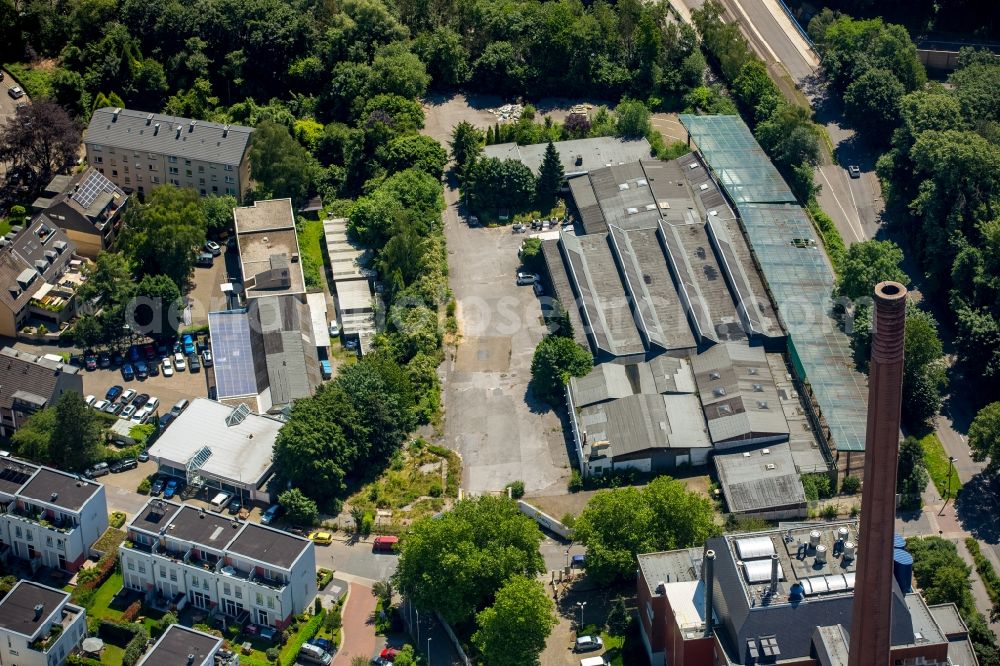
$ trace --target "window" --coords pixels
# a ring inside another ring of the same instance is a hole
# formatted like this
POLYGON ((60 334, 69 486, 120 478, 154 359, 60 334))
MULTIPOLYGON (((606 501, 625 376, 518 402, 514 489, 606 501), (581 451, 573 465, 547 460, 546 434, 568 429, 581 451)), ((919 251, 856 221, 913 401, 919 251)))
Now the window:
POLYGON ((112 167, 117 166, 117 161, 113 159, 112 159, 110 163, 112 167))
POLYGON ((238 600, 243 598, 243 593, 242 588, 236 586, 235 591, 235 596, 238 600))
POLYGON ((142 175, 137 175, 136 180, 136 182, 140 183, 144 180, 143 179, 142 175))
POLYGON ((100 152, 102 151, 102 147, 99 145, 96 144, 92 145, 92 150, 95 152, 100 152))
POLYGON ((201 188, 200 191, 200 195, 202 196, 206 196, 206 190, 203 188, 201 188))
POLYGON ((33 541, 33 533, 30 531, 26 531, 26 539, 29 543, 33 541))
POLYGON ((141 562, 140 561, 138 568, 139 573, 141 574, 145 574, 146 570, 145 565, 141 562))
POLYGON ((216 186, 212 186, 212 190, 213 194, 217 194, 218 192, 218 187, 216 186))
POLYGON ((196 588, 199 584, 199 580, 197 576, 192 576, 192 585, 196 588))
POLYGON ((209 580, 207 579, 203 579, 202 584, 202 586, 204 590, 208 590, 210 589, 209 580))
POLYGON ((177 575, 176 570, 172 569, 171 568, 170 575, 170 580, 174 582, 178 581, 177 580, 177 575))
POLYGON ((167 160, 168 160, 169 163, 177 163, 178 160, 176 156, 168 156, 167 160))
POLYGON ((51 536, 47 536, 46 539, 46 543, 47 547, 52 547, 53 545, 53 539, 51 536))
POLYGON ((267 606, 270 610, 274 608, 274 598, 272 597, 268 597, 267 602, 267 606))
POLYGON ((201 185, 205 185, 205 178, 199 178, 199 184, 201 185))
POLYGON ((257 605, 262 605, 263 603, 263 597, 261 593, 257 592, 255 596, 255 601, 257 605))
POLYGON ((127 185, 128 185, 132 182, 131 181, 130 177, 126 176, 124 179, 124 183, 127 185))
POLYGON ((98 171, 102 174, 106 173, 104 172, 106 171, 102 168, 98 168, 98 171))
POLYGON ((180 181, 176 179, 170 179, 170 183, 176 186, 180 186, 180 181))
POLYGON ((22 538, 22 530, 20 526, 15 526, 15 534, 17 538, 22 538))
POLYGON ((235 188, 226 188, 226 190, 227 194, 236 196, 237 193, 235 188))
POLYGON ((186 169, 185 173, 187 177, 192 177, 192 170, 190 169, 186 169))
POLYGON ((129 167, 126 163, 123 168, 125 173, 129 173, 129 167))
POLYGON ((130 572, 135 570, 135 564, 132 560, 128 560, 127 563, 127 568, 130 572))
POLYGON ((224 594, 229 595, 231 594, 231 587, 229 583, 224 583, 223 590, 224 594))
POLYGON ((160 180, 158 176, 151 176, 150 179, 152 183, 156 184, 160 182, 160 180))
POLYGON ((148 166, 148 170, 151 171, 157 171, 158 169, 157 165, 152 163, 151 162, 148 166))
POLYGON ((177 167, 169 167, 169 173, 173 175, 175 175, 179 174, 179 171, 177 167))
POLYGON ((99 155, 95 157, 95 159, 96 163, 100 164, 103 163, 103 157, 99 155))
POLYGON ((115 168, 113 171, 112 169, 112 175, 116 177, 118 176, 118 172, 115 168))
POLYGON ((166 578, 166 570, 162 568, 161 567, 159 571, 160 573, 160 577, 162 578, 166 578))
POLYGON ((233 166, 228 164, 224 166, 225 171, 233 171, 233 166))
POLYGON ((198 168, 198 172, 200 173, 204 173, 205 171, 205 167, 200 165, 198 168))
POLYGON ((226 177, 225 175, 225 182, 228 183, 235 183, 235 178, 232 176, 227 175, 226 177))
POLYGON ((184 164, 185 162, 185 166, 191 166, 191 160, 187 159, 185 159, 184 164))
POLYGON ((152 153, 148 153, 148 159, 150 160, 154 160, 158 158, 158 157, 156 154, 152 153))
POLYGON ((211 178, 212 182, 217 182, 217 176, 214 174, 212 174, 211 178))

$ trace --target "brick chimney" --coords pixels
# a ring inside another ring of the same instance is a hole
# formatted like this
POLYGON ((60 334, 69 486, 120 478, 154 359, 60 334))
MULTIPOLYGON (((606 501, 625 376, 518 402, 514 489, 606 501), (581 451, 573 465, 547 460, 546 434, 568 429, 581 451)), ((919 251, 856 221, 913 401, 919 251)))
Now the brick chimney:
POLYGON ((864 470, 866 482, 862 494, 861 520, 850 641, 849 666, 885 666, 890 663, 895 495, 902 393, 906 288, 896 282, 882 282, 875 286, 871 360, 869 376, 869 399, 864 470))

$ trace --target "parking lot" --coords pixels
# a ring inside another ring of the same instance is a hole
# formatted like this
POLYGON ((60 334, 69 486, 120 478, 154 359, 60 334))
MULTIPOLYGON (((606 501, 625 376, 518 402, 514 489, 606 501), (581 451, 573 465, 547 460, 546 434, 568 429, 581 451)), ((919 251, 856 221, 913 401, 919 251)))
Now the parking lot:
POLYGON ((132 389, 139 393, 144 393, 158 398, 160 403, 157 409, 160 415, 167 413, 173 405, 182 399, 190 400, 196 397, 207 397, 207 374, 204 368, 199 372, 175 372, 173 376, 165 377, 162 372, 157 376, 141 380, 125 381, 119 368, 109 368, 90 371, 83 370, 83 395, 93 395, 99 400, 104 398, 107 391, 111 386, 118 385, 126 389, 132 389))

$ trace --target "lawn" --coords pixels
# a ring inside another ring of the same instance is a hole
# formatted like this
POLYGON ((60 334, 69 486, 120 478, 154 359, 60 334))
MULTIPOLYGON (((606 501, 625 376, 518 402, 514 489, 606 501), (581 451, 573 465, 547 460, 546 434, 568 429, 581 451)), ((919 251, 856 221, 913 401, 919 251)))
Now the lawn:
POLYGON ((560 219, 566 215, 567 209, 565 203, 560 199, 555 207, 547 211, 542 211, 536 210, 519 213, 513 216, 511 223, 530 223, 536 219, 544 220, 554 218, 560 219))
MULTIPOLYGON (((249 664, 255 666, 273 666, 273 662, 266 658, 266 650, 270 647, 275 647, 274 643, 263 639, 258 636, 251 636, 241 633, 230 639, 232 650, 239 653, 240 664, 249 664), (244 655, 239 647, 248 640, 252 646, 252 651, 250 655, 244 655)), ((322 623, 324 614, 312 616, 306 623, 302 624, 297 632, 289 636, 288 640, 285 645, 280 648, 278 664, 292 664, 302 645, 316 634, 322 623)))
POLYGON ((123 577, 121 573, 114 573, 96 590, 93 598, 87 609, 88 616, 115 621, 119 621, 122 615, 122 611, 115 610, 109 607, 114 597, 123 588, 123 577))
POLYGON ((297 233, 307 290, 321 290, 323 286, 324 265, 323 254, 324 232, 322 220, 307 220, 299 218, 297 225, 297 233))
MULTIPOLYGON (((924 451, 927 470, 937 490, 943 498, 948 489, 948 477, 949 465, 948 456, 936 434, 932 432, 920 439, 920 443, 924 451)), ((951 472, 950 497, 955 498, 961 489, 961 484, 957 472, 952 465, 951 472)))
POLYGON ((109 666, 120 666, 123 662, 124 648, 106 642, 102 651, 101 652, 101 664, 109 666))
POLYGON ((11 224, 8 220, 4 218, 0 218, 0 236, 5 235, 9 232, 11 228, 11 224))

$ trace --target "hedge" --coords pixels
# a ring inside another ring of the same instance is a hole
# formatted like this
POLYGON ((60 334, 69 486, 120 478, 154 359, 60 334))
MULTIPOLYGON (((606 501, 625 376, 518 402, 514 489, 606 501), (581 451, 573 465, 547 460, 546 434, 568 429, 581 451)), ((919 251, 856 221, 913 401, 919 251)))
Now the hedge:
POLYGON ((1000 579, 990 560, 982 554, 979 542, 970 536, 965 539, 965 544, 973 558, 976 570, 979 574, 982 581, 993 604, 997 604, 1000 599, 1000 579))
POLYGON ((294 640, 289 642, 283 650, 280 662, 281 666, 293 666, 296 662, 300 648, 317 634, 324 618, 325 613, 321 613, 313 616, 296 636, 294 640))

